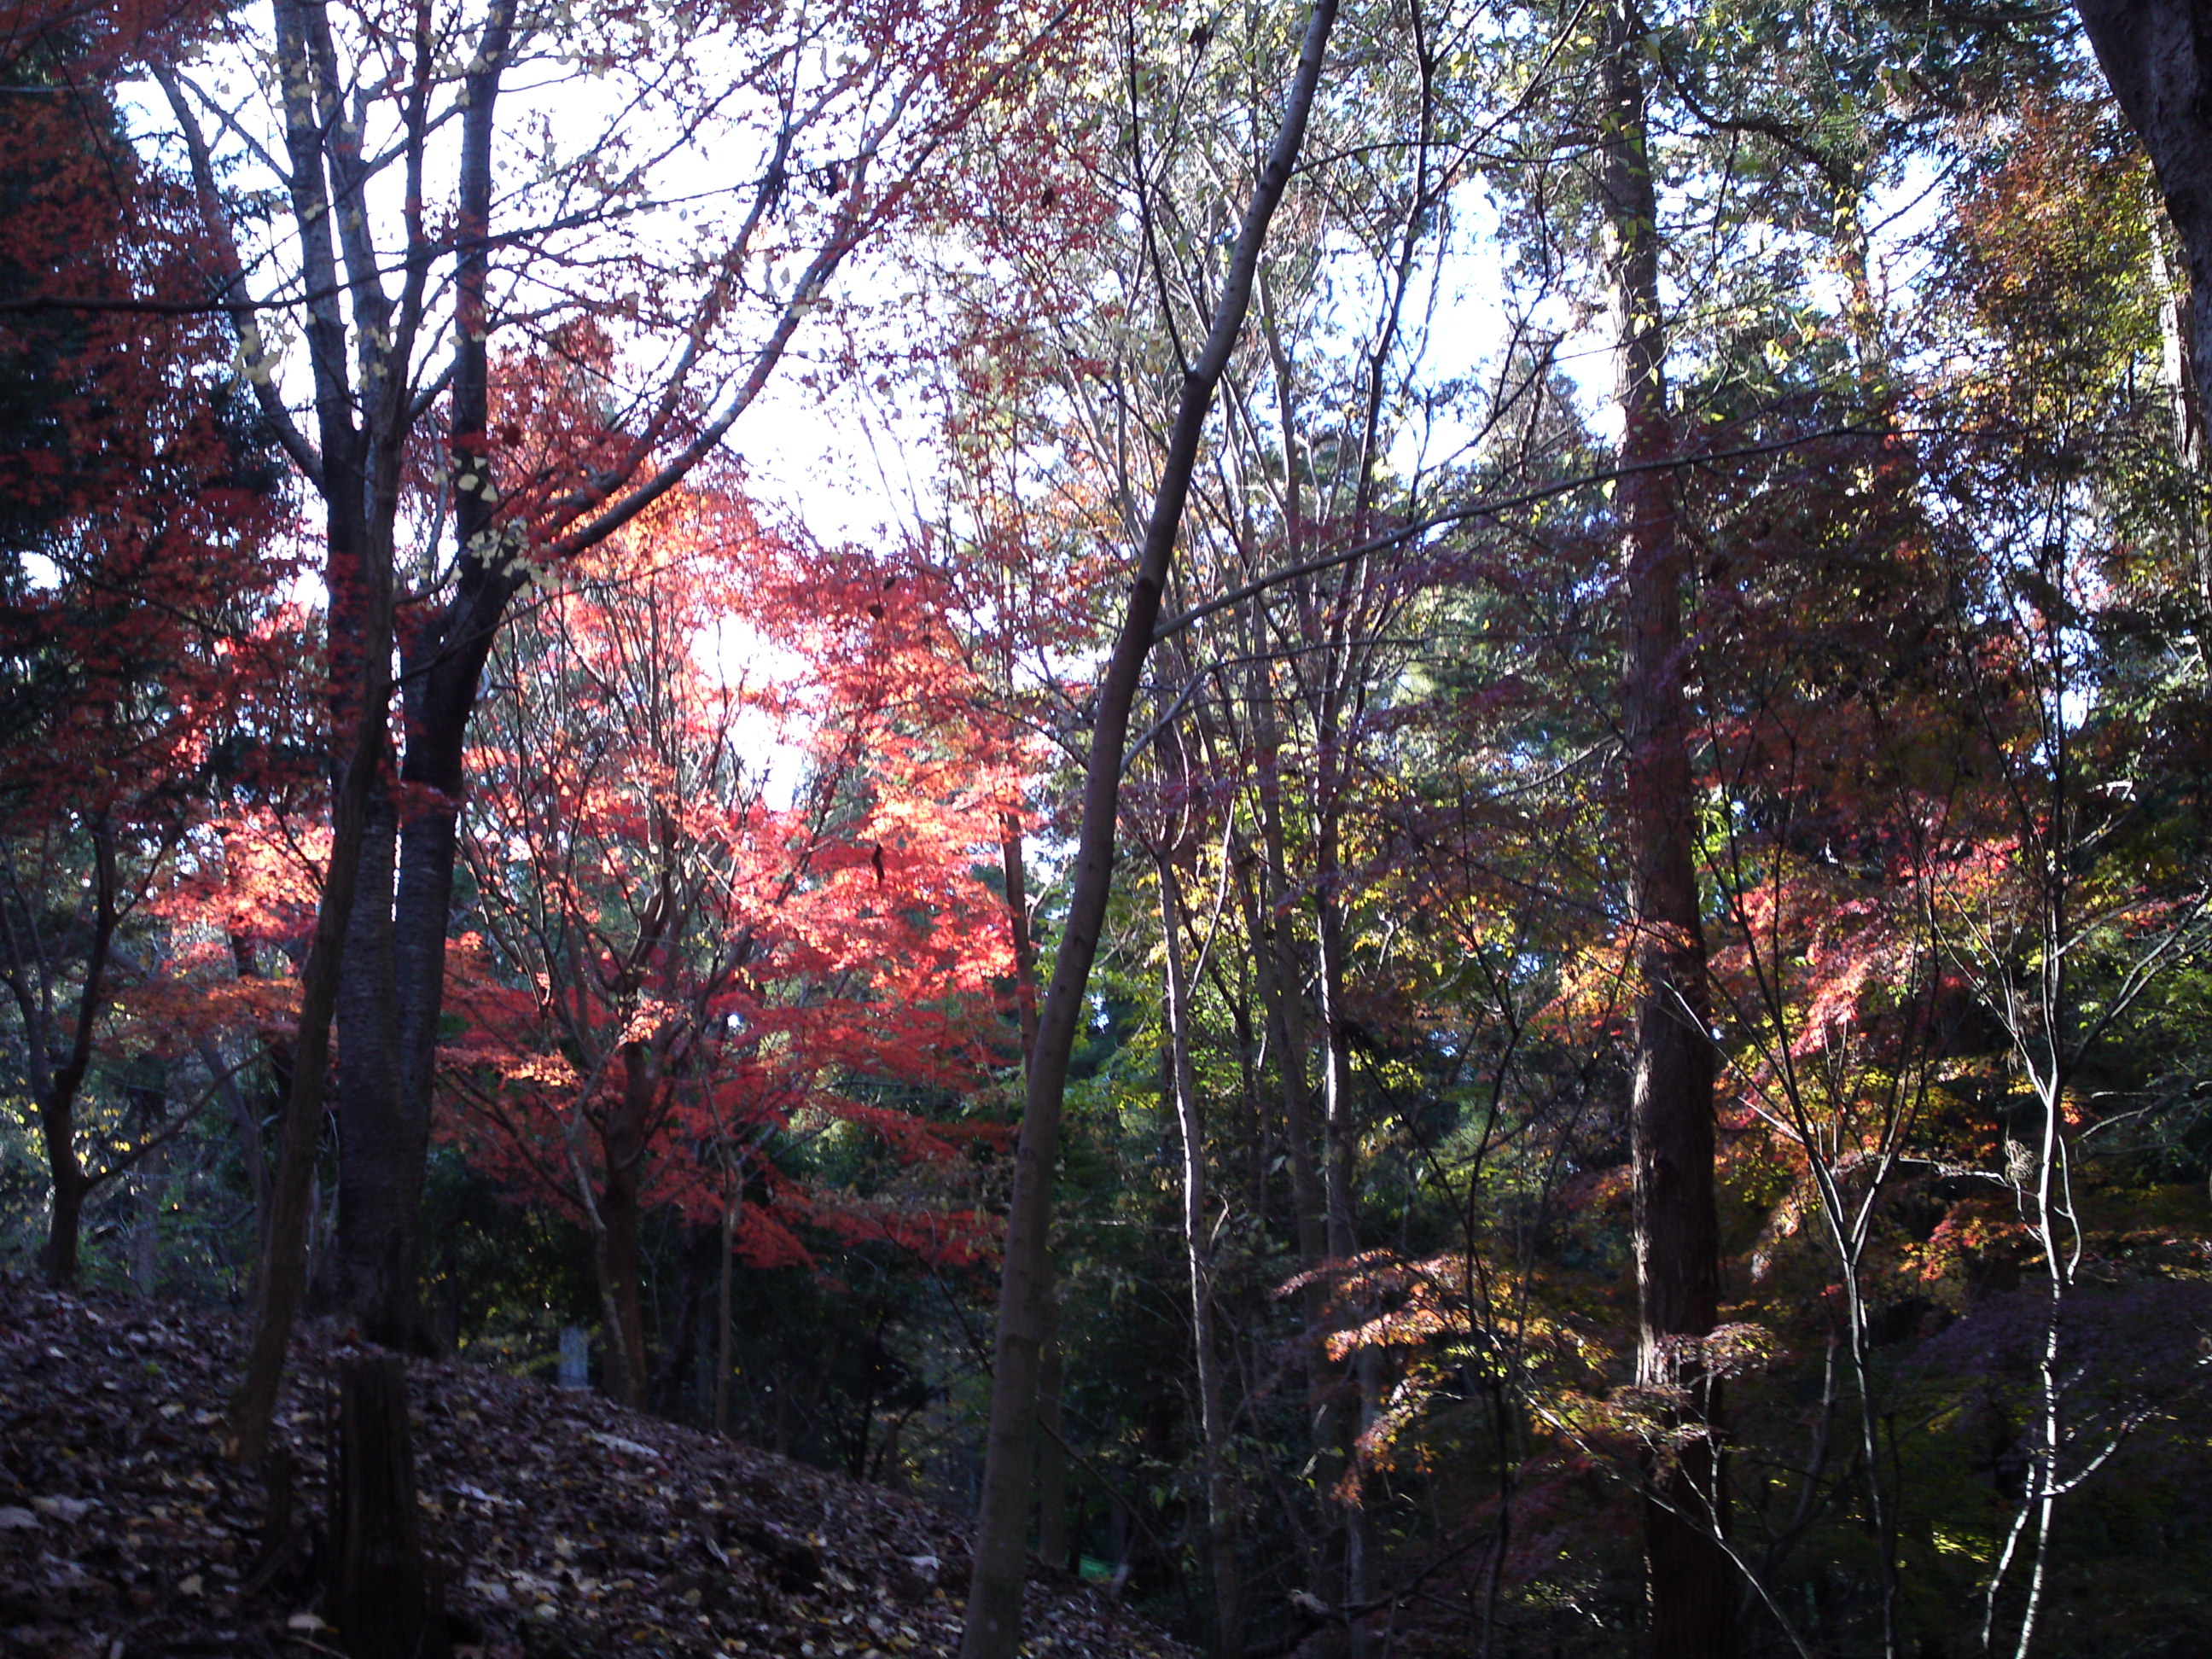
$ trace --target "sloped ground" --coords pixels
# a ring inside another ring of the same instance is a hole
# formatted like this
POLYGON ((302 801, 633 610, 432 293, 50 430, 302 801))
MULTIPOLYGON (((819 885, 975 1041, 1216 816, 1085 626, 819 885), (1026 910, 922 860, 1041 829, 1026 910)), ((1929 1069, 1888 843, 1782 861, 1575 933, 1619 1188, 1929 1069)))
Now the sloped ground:
MULTIPOLYGON (((443 1564, 459 1659, 585 1659, 585 1656, 937 1656, 957 1650, 968 1542, 949 1516, 917 1501, 570 1393, 463 1366, 417 1362, 408 1371, 426 1540, 443 1564)), ((339 1651, 341 1637, 320 1622, 315 1568, 336 1359, 353 1351, 323 1330, 303 1330, 278 1425, 298 1468, 290 1548, 270 1554, 263 1480, 220 1455, 221 1410, 245 1342, 242 1321, 149 1301, 56 1294, 15 1276, 0 1275, 0 1653, 58 1659, 128 1659, 131 1655, 304 1655, 339 1651)), ((1071 1580, 1029 1587, 1029 1650, 1057 1659, 1178 1659, 1183 1650, 1071 1580)))

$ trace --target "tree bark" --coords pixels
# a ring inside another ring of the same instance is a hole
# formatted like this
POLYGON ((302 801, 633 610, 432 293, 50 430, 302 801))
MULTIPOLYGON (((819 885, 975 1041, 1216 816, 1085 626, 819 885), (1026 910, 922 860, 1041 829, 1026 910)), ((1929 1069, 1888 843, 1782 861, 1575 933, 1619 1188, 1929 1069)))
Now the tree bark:
MULTIPOLYGON (((2212 465, 2206 422, 2212 418, 2212 19, 2201 6, 2172 0, 2083 0, 2078 9, 2107 82, 2150 158, 2189 277, 2185 315, 2173 319, 2166 295, 2160 295, 2160 319, 2174 390, 2176 438, 2185 468, 2203 489, 2212 465)), ((2202 506, 2188 527, 2194 550, 2199 673, 2212 672, 2212 527, 2202 506)), ((2166 268, 2163 237, 2154 231, 2154 270, 2162 276, 2166 268)))
POLYGON ((2191 321, 2190 356, 2198 410, 2212 410, 2212 15, 2192 0, 2080 0, 2077 9, 2106 80, 2151 160, 2166 209, 2180 240, 2190 274, 2191 321))
POLYGON ((1011 811, 1001 817, 1001 857, 1012 953, 1014 960, 1018 1021, 1024 1066, 1030 1063, 1036 1050, 1037 1021, 1035 956, 1026 889, 1025 864, 1019 822, 1011 811))
POLYGON ((1062 1437, 1062 1392, 1064 1385, 1064 1353, 1060 1338, 1061 1305, 1057 1292, 1048 1293, 1038 1412, 1039 1431, 1036 1484, 1037 1515, 1037 1553, 1042 1559, 1054 1565, 1068 1565, 1070 1551, 1067 1497, 1068 1458, 1062 1437))
POLYGON ((255 1324, 246 1375, 232 1406, 230 1425, 235 1455, 240 1462, 258 1466, 265 1453, 292 1323, 305 1285, 307 1230, 314 1200, 313 1176, 323 1112, 323 1095, 346 922, 350 915, 370 784, 384 728, 384 697, 389 674, 377 671, 389 658, 373 653, 368 658, 370 696, 362 699, 360 732, 334 804, 332 848, 307 958, 301 973, 301 1010, 292 1051, 290 1085, 272 1191, 266 1248, 259 1273, 255 1324))
MULTIPOLYGON (((1672 1392, 1683 1440, 1679 1453, 1655 1455, 1646 1473, 1644 1510, 1650 1621, 1648 1651, 1657 1659, 1723 1659, 1733 1649, 1734 1572, 1719 1540, 1726 1518, 1715 1431, 1717 1392, 1701 1364, 1701 1343, 1717 1320, 1718 1256, 1714 1188, 1713 1056, 1707 1030, 1705 956, 1692 838, 1698 808, 1688 759, 1680 589, 1683 565, 1674 475, 1658 467, 1630 473, 1617 483, 1614 503, 1623 539, 1624 677, 1621 696, 1626 774, 1627 894, 1635 1003, 1631 1115, 1639 1315, 1638 1382, 1672 1392)), ((1608 5, 1603 61, 1601 175, 1608 276, 1616 313, 1622 465, 1631 468, 1662 459, 1675 447, 1667 397, 1656 197, 1648 154, 1642 27, 1631 7, 1608 5)))
POLYGON ((1045 1299, 1049 1289, 1048 1228, 1059 1122, 1069 1060, 1110 891, 1121 779, 1130 714, 1152 641, 1204 427, 1249 306, 1260 250, 1298 155, 1336 10, 1335 0, 1316 0, 1285 113, 1242 224, 1201 353, 1184 374, 1177 410, 1123 620, 1098 690, 1069 911, 1039 1022, 1035 1060, 1029 1070, 1006 1239, 986 1462, 961 1659, 1012 1659, 1018 1648, 1045 1299))
POLYGON ((401 637, 404 748, 398 804, 384 803, 375 826, 381 859, 357 906, 354 939, 368 958, 349 964, 341 1015, 341 1191, 334 1297, 378 1342, 419 1350, 434 1346, 419 1307, 419 1206, 427 1157, 467 730, 492 642, 521 576, 501 544, 488 428, 489 231, 495 106, 512 42, 512 4, 496 0, 471 58, 458 184, 455 331, 449 459, 453 473, 458 578, 451 599, 401 637), (355 1030, 377 1056, 356 1062, 345 1058, 355 1030))
MULTIPOLYGON (((79 1269, 83 1206, 91 1188, 72 1147, 64 1160, 55 1160, 50 1152, 51 1206, 47 1238, 40 1257, 41 1273, 48 1283, 58 1286, 74 1286, 79 1269)), ((46 1131, 50 1143, 58 1137, 46 1131)))
POLYGON ((1165 955, 1169 1081, 1182 1151, 1182 1227, 1199 1399, 1202 1471, 1206 1494, 1207 1553, 1214 1596, 1217 1654, 1236 1656, 1243 1647, 1242 1595, 1237 1548, 1236 1499, 1229 1467, 1225 1394, 1213 1293, 1212 1249, 1208 1237, 1205 1140, 1193 1050, 1190 977, 1185 957, 1180 883, 1171 856, 1164 854, 1157 859, 1165 955))
MULTIPOLYGON (((1358 1253, 1358 1125, 1352 1097, 1348 1017, 1345 1008, 1346 945, 1340 893, 1340 818, 1332 761, 1340 737, 1334 714, 1335 687, 1325 690, 1318 741, 1316 854, 1317 977, 1321 995, 1324 1156, 1322 1169, 1328 1256, 1340 1265, 1358 1253)), ((1379 1353, 1364 1346, 1347 1364, 1331 1365, 1326 1378, 1326 1425, 1334 1442, 1331 1457, 1318 1467, 1334 1477, 1336 1486, 1356 1475, 1357 1441, 1378 1409, 1379 1353)), ((1354 1492, 1352 1501, 1336 1500, 1343 1552, 1342 1604, 1362 1607, 1375 1598, 1374 1547, 1367 1510, 1354 1492)), ((1355 1624, 1351 1640, 1355 1658, 1366 1650, 1364 1630, 1355 1624)))
POLYGON ((427 1659, 449 1651, 436 1587, 422 1546, 404 1369, 397 1356, 351 1359, 342 1370, 331 1518, 330 1610, 350 1659, 427 1659))
MULTIPOLYGON (((1257 966, 1261 998, 1278 1061, 1294 1230, 1301 1268, 1310 1273, 1319 1268, 1328 1255, 1326 1201, 1316 1157, 1300 960, 1290 917, 1291 902, 1279 783, 1279 745, 1267 689, 1262 683, 1255 690, 1255 730, 1259 744, 1257 793, 1262 840, 1257 966)), ((1318 1327, 1326 1297, 1319 1281, 1310 1281, 1301 1296, 1311 1326, 1318 1327)))
MULTIPOLYGON (((318 452, 302 463, 325 505, 325 585, 329 596, 329 704, 334 753, 348 757, 333 778, 332 844, 313 941, 301 975, 301 1011, 247 1372, 232 1408, 232 1428, 238 1455, 257 1463, 264 1454, 306 1267, 303 1253, 334 1015, 374 787, 385 778, 392 643, 393 540, 408 418, 404 367, 412 351, 428 272, 428 243, 415 239, 396 311, 360 215, 335 213, 333 196, 358 198, 363 187, 359 131, 338 117, 345 104, 327 15, 303 0, 275 0, 275 68, 280 82, 289 216, 298 241, 318 452), (349 359, 348 305, 362 344, 362 387, 356 398, 349 359)), ((185 130, 197 185, 212 210, 219 196, 206 147, 173 79, 163 88, 185 130)), ((258 335, 249 318, 237 325, 249 357, 259 357, 258 335)), ((275 410, 296 457, 302 442, 279 407, 275 410)))
POLYGON ((717 1290, 717 1369, 713 1406, 715 1433, 727 1437, 729 1431, 729 1397, 733 1363, 732 1299, 734 1243, 741 1196, 733 1182, 733 1189, 725 1206, 720 1228, 720 1250, 717 1290))
POLYGON ((363 832, 360 871, 348 926, 336 1012, 337 1052, 331 1109, 338 1146, 337 1225, 313 1291, 319 1305, 356 1318, 370 1340, 400 1346, 405 1334, 389 1316, 401 1296, 394 1280, 403 1235, 410 1232, 416 1186, 410 1182, 395 1110, 397 1024, 392 968, 392 888, 396 829, 387 753, 380 755, 363 832))
POLYGON ((605 1241, 601 1255, 603 1300, 617 1329, 610 1333, 604 1378, 606 1392, 621 1404, 643 1407, 647 1399, 648 1374, 642 1310, 641 1236, 647 1124, 655 1103, 659 1077, 659 1056, 648 1042, 626 1044, 623 1057, 625 1073, 622 1098, 611 1116, 602 1141, 607 1170, 600 1205, 605 1241))
POLYGON ((646 1398, 646 1366, 640 1273, 640 1203, 635 1163, 610 1169, 601 1203, 605 1223, 603 1298, 611 1316, 617 1322, 618 1341, 609 1342, 603 1380, 606 1394, 621 1405, 642 1407, 646 1398))
MULTIPOLYGON (((1058 1565, 1068 1557, 1067 1455, 1062 1438, 1061 1411, 1065 1364, 1060 1331, 1060 1304, 1055 1290, 1046 1290, 1046 1327, 1041 1364, 1036 1463, 1037 1551, 1041 1559, 1058 1565)), ((1000 818, 1002 869, 1015 973, 1018 1024, 1024 1073, 1035 1060, 1037 1025, 1037 1004, 1024 857, 1019 821, 1009 811, 1000 818)))
MULTIPOLYGON (((1330 1187, 1322 1169, 1335 1167, 1333 1140, 1316 1154, 1316 1129, 1328 1124, 1325 1104, 1322 1126, 1314 1121, 1302 964, 1291 920, 1292 898, 1281 796, 1280 739, 1269 665, 1267 599, 1255 592, 1249 610, 1250 701, 1258 757, 1256 794, 1265 859, 1263 872, 1270 946, 1262 967, 1262 984, 1280 1054, 1294 1221, 1304 1280, 1301 1291, 1313 1486, 1325 1524, 1318 1558, 1309 1565, 1324 1600, 1350 1601, 1350 1568, 1364 1553, 1352 1536, 1358 1521, 1334 1499, 1354 1437, 1345 1366, 1328 1358, 1326 1346, 1329 1296, 1322 1269, 1332 1253, 1330 1187)), ((1297 452, 1294 358, 1282 340, 1263 295, 1261 319, 1277 387, 1278 414, 1284 441, 1285 545, 1294 559, 1309 545, 1302 477, 1308 463, 1297 452)), ((1310 621, 1311 607, 1301 605, 1301 623, 1310 621)))

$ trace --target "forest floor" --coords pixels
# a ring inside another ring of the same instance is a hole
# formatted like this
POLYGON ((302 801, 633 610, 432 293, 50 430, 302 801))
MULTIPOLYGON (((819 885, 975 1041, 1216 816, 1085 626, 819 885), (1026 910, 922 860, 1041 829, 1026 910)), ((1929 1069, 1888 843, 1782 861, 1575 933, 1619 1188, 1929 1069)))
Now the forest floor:
MULTIPOLYGON (((889 1659, 953 1654, 958 1644, 968 1557, 965 1532, 951 1516, 920 1501, 614 1406, 601 1398, 457 1364, 409 1364, 418 1488, 426 1540, 441 1565, 458 1659, 558 1659, 721 1654, 889 1659)), ((317 1563, 335 1362, 355 1350, 326 1328, 302 1328, 277 1424, 297 1469, 292 1522, 271 1541, 263 1478, 225 1459, 219 1441, 227 1389, 238 1374, 246 1329, 240 1319, 151 1300, 53 1292, 17 1276, 0 1274, 0 1652, 51 1659, 130 1659, 130 1655, 285 1656, 342 1652, 343 1638, 319 1616, 317 1563)), ((1029 1586, 1027 1651, 1045 1659, 1178 1659, 1184 1650, 1071 1577, 1029 1586)))

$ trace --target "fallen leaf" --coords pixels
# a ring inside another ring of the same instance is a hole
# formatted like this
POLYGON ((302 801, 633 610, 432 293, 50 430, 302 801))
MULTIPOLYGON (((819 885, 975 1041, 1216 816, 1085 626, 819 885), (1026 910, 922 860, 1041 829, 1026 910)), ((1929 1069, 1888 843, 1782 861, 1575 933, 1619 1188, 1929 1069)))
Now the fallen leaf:
MULTIPOLYGON (((823 1652, 891 1650, 907 1659, 951 1659, 958 1646, 969 1546, 958 1521, 927 1504, 668 1421, 645 1418, 586 1391, 563 1392, 465 1364, 410 1363, 407 1381, 416 1415, 417 1491, 446 1498, 444 1516, 425 1520, 451 1570, 448 1606, 491 1659, 521 1659, 526 1653, 623 1654, 655 1648, 670 1659, 714 1659, 729 1651, 796 1659, 802 1632, 823 1652)), ((92 1656, 82 1632, 133 1626, 129 1653, 278 1654, 335 1650, 331 1636, 288 1623, 307 1597, 308 1551, 325 1504, 332 1374, 349 1349, 331 1332, 304 1328, 274 1420, 293 1460, 295 1553, 241 1599, 268 1518, 267 1497, 257 1473, 223 1457, 216 1433, 163 1431, 164 1419, 220 1425, 223 1397, 244 1360, 244 1322, 220 1312, 162 1307, 162 1370, 152 1375, 129 1334, 155 1329, 144 1301, 111 1297, 108 1331, 96 1334, 88 1304, 101 1293, 57 1294, 0 1271, 0 1422, 37 1413, 40 1431, 9 1440, 15 1507, 0 1507, 0 1585, 38 1585, 36 1610, 0 1630, 0 1651, 92 1656), (38 1492, 100 1493, 72 1522, 29 1506, 38 1492), (129 1562, 130 1583, 57 1565, 54 1539, 91 1563, 129 1562)), ((1052 1659, 1188 1659, 1083 1587, 1033 1579, 1025 1595, 1024 1622, 1053 1642, 1052 1659)))

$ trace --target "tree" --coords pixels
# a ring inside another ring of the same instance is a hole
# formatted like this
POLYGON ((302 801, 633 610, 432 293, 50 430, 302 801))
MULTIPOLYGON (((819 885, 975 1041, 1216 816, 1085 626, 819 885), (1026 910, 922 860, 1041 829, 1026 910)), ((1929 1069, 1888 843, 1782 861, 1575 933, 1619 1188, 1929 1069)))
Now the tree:
POLYGON ((678 484, 750 409, 854 250, 923 207, 919 187, 969 119, 1020 119, 1000 98, 1081 33, 1012 9, 982 5, 898 15, 854 9, 758 33, 749 14, 611 8, 539 12, 495 0, 472 18, 284 3, 261 27, 238 16, 194 70, 160 69, 169 108, 218 242, 207 291, 228 311, 265 417, 325 509, 325 584, 331 597, 333 731, 352 729, 358 664, 373 659, 390 589, 406 710, 395 777, 381 730, 370 732, 364 897, 351 921, 334 1111, 341 1129, 341 1223, 328 1293, 389 1341, 415 1338, 413 1220, 421 1180, 466 722, 499 619, 531 574, 586 549, 678 484), (489 426, 495 340, 523 330, 594 404, 595 438, 489 426), (534 128, 507 84, 524 66, 624 80, 596 140, 573 149, 534 128), (268 314, 295 308, 303 318, 315 414, 312 437, 288 403, 287 362, 268 314), (225 188, 227 169, 248 163, 278 173, 289 222, 280 237, 225 188), (688 33, 687 71, 669 76, 635 47, 657 27, 688 33), (720 178, 745 153, 741 185, 699 195, 677 176, 709 150, 720 178), (431 179, 451 179, 449 207, 437 215, 422 194, 431 179), (587 327, 613 306, 620 337, 587 327), (246 92, 227 94, 228 76, 254 65, 246 92))
MULTIPOLYGON (((1632 1127, 1636 1194, 1635 1250, 1639 1291, 1638 1383, 1679 1395, 1685 1431, 1673 1457, 1655 1469, 1646 1501, 1652 1653, 1668 1658, 1724 1655, 1732 1650, 1732 1574, 1719 1540, 1727 1525, 1717 1435, 1717 1387, 1701 1358, 1701 1345, 1718 1322, 1719 1255, 1714 1188, 1713 1059, 1709 1036, 1702 908, 1691 846, 1697 805, 1689 766, 1680 609, 1684 574, 1674 478, 1662 465, 1621 480, 1614 493, 1623 539, 1625 659, 1620 719, 1625 754, 1629 945, 1636 984, 1632 1127)), ((1647 143, 1643 29, 1630 7, 1608 9, 1601 46, 1601 197, 1607 237, 1607 278, 1614 315, 1623 466, 1665 463, 1678 449, 1668 398, 1656 196, 1647 143)))
POLYGON ((1048 1231, 1058 1122, 1071 1049, 1110 888, 1119 793, 1130 710, 1152 639, 1200 440, 1214 394, 1242 326, 1261 246, 1302 144, 1335 14, 1334 0, 1320 0, 1305 33, 1281 122, 1243 216, 1200 354, 1184 368, 1171 440, 1145 529, 1131 598, 1099 687, 1085 786, 1076 881, 1027 1076, 996 1334, 991 1419, 983 1498, 963 1646, 963 1659, 1008 1659, 1018 1643, 1038 1383, 1048 1303, 1048 1231))
POLYGON ((6 58, 17 91, 0 111, 0 178, 15 234, 0 275, 0 413, 15 480, 6 500, 0 638, 7 751, 0 764, 1 967, 51 1176, 51 1218, 42 1267, 58 1284, 76 1279, 85 1202, 184 1127, 181 1103, 128 1126, 85 1121, 103 1073, 119 1063, 112 1005, 145 952, 144 914, 211 806, 213 754, 254 685, 285 648, 266 629, 270 594, 288 572, 274 543, 284 520, 266 455, 209 320, 169 308, 190 293, 195 235, 187 192, 125 142, 108 83, 137 38, 92 39, 33 15, 6 58))
MULTIPOLYGON (((1109 1561, 1127 1601, 1228 1651, 2109 1650, 2202 1622, 2207 1228, 2206 492, 2188 318, 2187 144, 2147 161, 2051 8, 1376 6, 1188 17, 673 6, 283 4, 264 10, 84 13, 26 58, 4 190, 107 206, 94 235, 33 215, 0 301, 9 362, 0 759, 0 1223, 46 1230, 42 1109, 78 1163, 85 1274, 153 1281, 146 1237, 270 1222, 257 1389, 266 1410, 302 1255, 379 1336, 419 1341, 410 1230, 436 1239, 442 1331, 527 1364, 554 1326, 597 1317, 611 1393, 963 1503, 986 1464, 969 1647, 1014 1639, 1033 1468, 1042 1550, 1109 1561), (811 345, 805 391, 890 422, 924 524, 876 549, 828 546, 713 447, 811 345), (86 95, 100 137, 52 142, 40 76, 94 90, 149 61, 168 112, 86 95), (336 1054, 341 1200, 327 1252, 318 1094, 336 1054), (995 1372, 975 1321, 1011 1182, 995 1372), (254 1146, 274 1089, 289 1092, 282 1181, 254 1146), (1031 942, 1059 946, 1043 1006, 1028 994, 1031 942), (1305 137, 1277 107, 1294 36, 1305 137), (854 289, 804 286, 883 252, 854 289)), ((2187 136, 2194 26, 2159 6, 2091 19, 2142 131, 2187 136)), ((238 1261, 170 1251, 169 1283, 234 1295, 238 1261)))
POLYGON ((608 1391, 629 1404, 649 1398, 640 1267, 641 1221, 656 1206, 714 1219, 731 1244, 760 1263, 806 1260, 796 1234, 805 1220, 957 1257, 975 1248, 972 1224, 871 1209, 864 1195, 807 1194, 780 1169, 775 1146, 838 1130, 883 1139, 907 1160, 951 1159, 956 1142, 924 1119, 869 1103, 869 1079, 957 1091, 981 1074, 997 1011, 990 987, 1009 965, 997 900, 969 874, 969 860, 994 840, 1006 785, 956 720, 958 673, 934 648, 927 584, 862 561, 778 550, 744 513, 678 495, 574 566, 493 656, 497 688, 470 764, 480 781, 465 823, 477 942, 455 1006, 470 1026, 443 1062, 464 1103, 455 1129, 495 1170, 580 1215, 592 1235, 605 1309, 608 1391), (705 654, 740 621, 791 644, 811 672, 770 687, 721 678, 705 654), (764 735, 809 757, 788 805, 771 800, 764 735))

